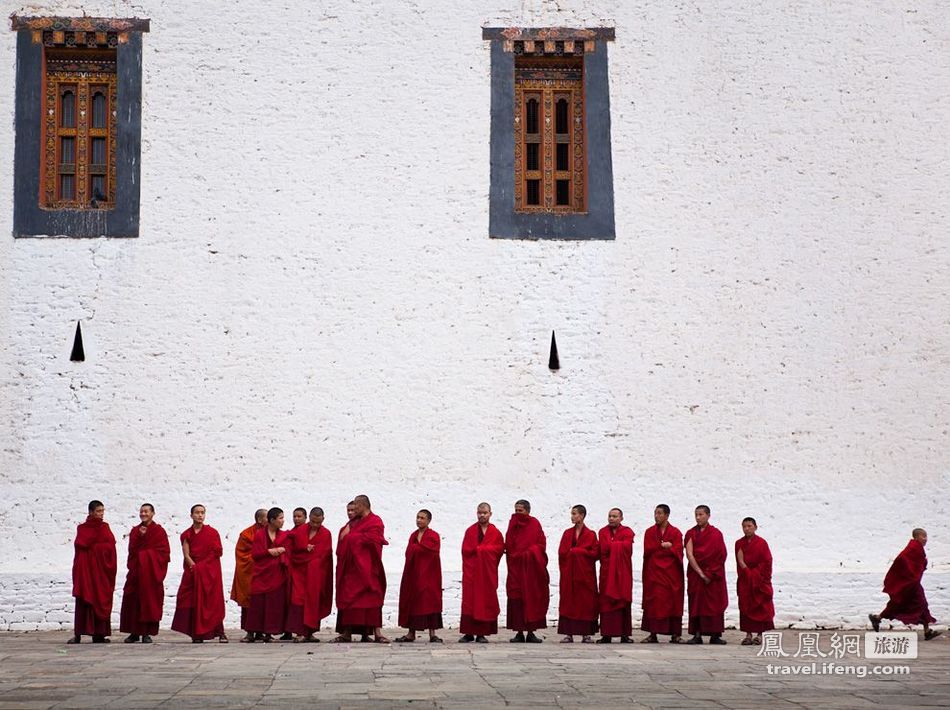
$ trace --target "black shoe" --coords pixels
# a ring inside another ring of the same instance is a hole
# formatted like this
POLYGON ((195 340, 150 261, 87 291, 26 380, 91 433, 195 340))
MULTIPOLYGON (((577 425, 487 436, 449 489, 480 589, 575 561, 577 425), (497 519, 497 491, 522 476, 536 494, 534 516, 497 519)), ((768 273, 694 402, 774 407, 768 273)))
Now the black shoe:
POLYGON ((141 641, 141 642, 145 644, 149 644, 153 643, 151 636, 147 635, 143 635, 141 641))
POLYGON ((717 634, 712 636, 709 641, 709 644, 714 645, 725 645, 728 643, 717 634))
POLYGON ((510 641, 512 643, 525 643, 525 637, 523 632, 519 631, 510 641))
POLYGON ((200 644, 204 642, 204 640, 202 639, 193 638, 192 641, 193 644, 200 644))
POLYGON ((534 632, 529 632, 525 638, 525 642, 530 643, 542 643, 542 639, 535 635, 534 632))
POLYGON ((488 639, 483 635, 478 635, 474 640, 478 643, 488 643, 488 639))
POLYGON ((467 643, 474 642, 475 640, 475 636, 470 634, 467 634, 462 636, 459 640, 460 643, 467 643))
POLYGON ((292 633, 290 632, 285 632, 284 634, 280 636, 279 640, 282 641, 292 641, 294 637, 292 633))
POLYGON ((66 643, 70 645, 76 644, 80 644, 81 642, 81 636, 79 635, 74 635, 73 637, 69 639, 66 643))
POLYGON ((363 643, 369 643, 371 640, 370 636, 364 633, 361 637, 360 641, 363 643))
POLYGON ((135 634, 130 634, 129 636, 125 638, 123 642, 126 643, 135 643, 140 641, 140 636, 135 634))
POLYGON ((595 642, 595 643, 600 644, 608 644, 612 643, 612 637, 608 636, 602 636, 602 637, 595 642))
POLYGON ((694 645, 699 645, 703 644, 702 636, 698 635, 694 635, 694 636, 684 643, 694 645))
POLYGON ((95 635, 94 634, 92 642, 101 644, 102 643, 110 643, 111 641, 108 637, 95 635))
POLYGON ((621 636, 620 641, 621 644, 628 644, 633 643, 633 642, 629 636, 621 636))
POLYGON ((872 627, 875 632, 879 632, 880 628, 881 618, 879 615, 873 614, 869 614, 869 619, 872 625, 872 627))

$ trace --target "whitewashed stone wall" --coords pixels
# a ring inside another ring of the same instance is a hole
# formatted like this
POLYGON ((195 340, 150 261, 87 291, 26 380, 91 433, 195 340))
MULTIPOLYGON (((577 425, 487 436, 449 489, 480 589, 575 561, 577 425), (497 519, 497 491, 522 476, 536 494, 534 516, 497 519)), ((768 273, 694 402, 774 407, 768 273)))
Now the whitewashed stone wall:
POLYGON ((480 499, 491 501, 502 526, 516 497, 530 497, 554 545, 572 503, 584 502, 598 526, 614 504, 641 535, 656 502, 668 502, 684 530, 694 505, 707 502, 731 543, 743 515, 755 514, 775 553, 779 580, 806 579, 780 595, 781 620, 852 623, 879 602, 880 576, 916 524, 930 528, 934 612, 946 617, 949 543, 944 507, 950 476, 950 250, 946 237, 950 156, 946 4, 777 3, 555 2, 331 2, 286 4, 165 2, 0 2, 2 13, 150 16, 153 31, 144 38, 142 237, 134 240, 11 239, 15 33, 0 31, 0 386, 0 628, 31 628, 66 621, 72 534, 90 498, 103 498, 116 531, 131 528, 139 502, 152 501, 168 530, 184 529, 190 504, 201 501, 230 546, 257 506, 323 505, 335 529, 347 499, 366 491, 386 521, 394 544, 385 557, 395 580, 416 508, 429 507, 453 555, 480 499), (618 40, 609 46, 617 240, 597 243, 492 241, 488 237, 489 50, 481 25, 614 25, 618 40), (83 322, 87 361, 68 361, 76 320, 83 322), (558 332, 562 370, 546 368, 550 330, 558 332))

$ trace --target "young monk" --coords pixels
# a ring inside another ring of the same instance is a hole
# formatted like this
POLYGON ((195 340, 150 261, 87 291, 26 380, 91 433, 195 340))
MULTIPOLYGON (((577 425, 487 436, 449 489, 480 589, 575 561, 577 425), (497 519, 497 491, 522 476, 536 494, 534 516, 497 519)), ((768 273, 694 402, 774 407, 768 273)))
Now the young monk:
POLYGON ((727 642, 721 637, 724 630, 724 612, 728 605, 728 595, 725 577, 725 564, 727 552, 721 532, 709 523, 710 509, 704 504, 695 509, 696 526, 687 531, 685 538, 685 549, 688 561, 687 584, 687 593, 689 600, 689 633, 693 634, 688 644, 703 644, 702 635, 710 635, 710 644, 723 645, 727 642))
POLYGON ((124 643, 152 643, 152 636, 157 634, 163 613, 164 593, 164 582, 170 560, 170 547, 167 532, 153 520, 155 511, 152 504, 146 503, 140 507, 139 515, 141 523, 130 530, 127 566, 128 570, 123 593, 120 617, 120 631, 129 634, 124 643))
POLYGON ((398 642, 415 642, 417 631, 428 630, 430 642, 442 643, 442 639, 436 635, 437 629, 443 628, 442 617, 442 577, 440 556, 441 538, 430 526, 432 515, 428 509, 422 509, 417 513, 416 520, 417 530, 410 535, 405 555, 405 563, 400 587, 399 606, 399 625, 408 629, 408 633, 394 640, 398 642))
POLYGON ((772 578, 772 556, 767 542, 756 534, 757 524, 753 517, 745 517, 742 522, 743 537, 735 542, 735 551, 737 563, 737 591, 740 616, 740 630, 747 632, 741 645, 761 645, 761 632, 774 629, 774 612, 772 578))
POLYGON ((570 512, 572 526, 563 532, 559 547, 559 610, 558 633, 565 635, 561 643, 572 643, 575 635, 582 635, 582 643, 592 643, 592 634, 596 633, 599 602, 598 598, 596 565, 599 555, 599 547, 597 535, 585 525, 586 507, 582 505, 574 505, 570 512))
MULTIPOLYGON (((252 555, 253 541, 257 531, 266 526, 267 518, 267 509, 258 509, 255 513, 255 523, 241 532, 235 547, 235 569, 230 596, 241 608, 241 629, 246 630, 246 623, 247 613, 250 606, 250 592, 253 574, 253 559, 252 555)), ((244 643, 251 642, 256 636, 251 632, 247 632, 245 637, 240 640, 244 643)))
POLYGON ((338 627, 342 630, 334 642, 351 642, 353 632, 365 635, 372 633, 376 643, 390 643, 389 639, 382 635, 382 608, 385 598, 386 578, 382 560, 382 549, 388 543, 384 535, 384 524, 380 517, 372 512, 369 498, 365 494, 354 497, 355 516, 341 532, 338 548, 340 563, 337 587, 338 627))
POLYGON ((92 636, 92 643, 108 643, 111 632, 111 616, 117 568, 116 542, 109 526, 104 520, 105 507, 101 501, 93 500, 88 505, 88 515, 85 521, 78 526, 74 547, 74 559, 72 571, 73 595, 76 599, 74 619, 74 636, 66 643, 79 644, 83 635, 92 636))
MULTIPOLYGON (((336 585, 338 590, 341 581, 343 566, 343 562, 347 557, 345 552, 347 545, 344 533, 350 531, 352 522, 356 517, 356 507, 354 501, 350 501, 346 506, 347 523, 342 527, 338 533, 337 546, 337 558, 335 574, 336 585)), ((344 633, 345 629, 340 622, 340 616, 338 613, 335 631, 342 636, 337 637, 341 638, 344 633)), ((369 642, 371 639, 370 635, 364 631, 361 635, 361 642, 369 642)))
POLYGON ((320 622, 332 612, 333 578, 332 535, 323 525, 324 515, 322 508, 315 507, 309 513, 309 524, 297 527, 289 534, 288 545, 290 552, 290 573, 293 581, 286 625, 289 630, 296 635, 295 642, 319 642, 313 635, 320 627, 320 622))
POLYGON ((180 537, 184 561, 184 571, 177 594, 176 609, 171 628, 192 638, 193 644, 216 638, 222 643, 228 642, 224 629, 225 608, 220 558, 224 555, 220 537, 215 528, 205 524, 206 510, 203 505, 197 504, 191 507, 192 526, 185 530, 180 537))
MULTIPOLYGON (((287 533, 288 555, 288 567, 287 590, 288 601, 287 612, 290 613, 290 602, 295 596, 293 587, 294 583, 294 577, 292 573, 293 543, 293 532, 299 529, 307 526, 308 516, 306 509, 302 507, 298 507, 293 510, 292 514, 293 528, 287 533)), ((293 633, 288 625, 280 639, 282 641, 300 640, 295 638, 293 633)))
POLYGON ((623 512, 618 508, 612 508, 608 514, 608 524, 600 530, 598 535, 600 567, 599 602, 601 639, 597 643, 611 643, 614 636, 619 636, 621 643, 631 643, 632 621, 633 574, 632 565, 632 551, 634 540, 634 532, 628 527, 623 525, 623 512))
POLYGON ((297 507, 292 511, 293 529, 296 529, 308 523, 308 517, 307 510, 302 507, 297 507))
POLYGON ((504 540, 501 533, 490 521, 492 513, 490 505, 482 501, 476 509, 477 522, 466 530, 462 544, 462 591, 460 631, 462 635, 460 642, 488 643, 487 636, 497 634, 500 609, 497 593, 498 585, 498 568, 504 552, 504 540))
POLYGON ((928 539, 927 532, 922 528, 915 528, 912 532, 912 538, 894 561, 885 577, 883 591, 889 595, 889 601, 880 614, 870 614, 869 618, 875 632, 879 631, 881 619, 890 619, 897 620, 909 625, 922 624, 924 632, 924 639, 929 641, 943 633, 929 628, 937 620, 930 614, 928 602, 921 583, 922 576, 927 567, 927 558, 924 550, 928 539))
POLYGON ((506 589, 508 597, 506 627, 517 632, 510 642, 517 643, 541 643, 542 639, 535 635, 533 631, 546 627, 546 619, 549 603, 549 576, 547 568, 546 538, 539 521, 530 515, 530 503, 523 499, 515 502, 515 511, 510 520, 506 536, 506 551, 508 570, 506 589))
POLYGON ((646 530, 644 536, 643 587, 642 607, 643 611, 641 629, 650 633, 641 643, 658 643, 657 635, 671 635, 670 643, 681 643, 684 589, 683 552, 683 535, 677 528, 669 523, 670 507, 664 503, 655 507, 654 513, 655 525, 646 530))
POLYGON ((284 513, 281 508, 273 507, 267 511, 267 525, 256 533, 252 549, 254 568, 251 589, 251 603, 247 618, 247 631, 255 633, 254 641, 260 634, 264 643, 273 642, 273 635, 281 633, 284 628, 287 609, 287 587, 289 556, 287 552, 287 539, 288 533, 282 530, 284 523, 284 513))

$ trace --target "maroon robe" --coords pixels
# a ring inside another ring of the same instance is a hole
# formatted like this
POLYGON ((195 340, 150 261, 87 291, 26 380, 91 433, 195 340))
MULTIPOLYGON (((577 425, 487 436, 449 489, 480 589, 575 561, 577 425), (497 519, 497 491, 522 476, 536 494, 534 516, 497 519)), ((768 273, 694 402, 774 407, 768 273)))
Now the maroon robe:
POLYGON ((702 530, 698 525, 687 531, 684 541, 684 546, 692 541, 694 559, 710 581, 705 583, 693 569, 691 565, 687 565, 687 593, 689 600, 689 634, 721 634, 724 630, 724 613, 728 605, 728 594, 725 576, 725 566, 727 552, 721 532, 710 523, 702 530))
POLYGON ((72 569, 73 595, 76 599, 74 635, 107 636, 111 635, 111 616, 117 569, 116 540, 108 524, 90 514, 84 523, 78 525, 74 548, 74 560, 72 569))
POLYGON ((197 533, 191 526, 180 535, 181 542, 189 544, 189 554, 195 565, 190 568, 185 564, 176 602, 176 609, 171 628, 196 640, 206 640, 222 636, 224 632, 225 604, 220 558, 224 555, 221 540, 217 531, 209 525, 204 525, 197 533))
POLYGON ((539 521, 527 514, 514 513, 511 517, 506 535, 506 554, 508 569, 506 588, 508 599, 506 628, 518 631, 531 631, 546 627, 546 619, 550 598, 549 584, 550 580, 547 568, 546 538, 539 521))
POLYGON ((642 616, 641 629, 654 634, 667 634, 679 637, 682 633, 682 625, 684 590, 683 554, 684 548, 682 533, 674 525, 667 524, 666 530, 661 530, 659 525, 652 526, 645 531, 644 544, 642 616), (667 549, 660 545, 664 542, 669 542, 673 545, 667 549))
POLYGON ((559 610, 558 633, 569 635, 577 634, 586 636, 596 633, 599 607, 596 565, 599 554, 598 538, 594 531, 583 525, 579 535, 575 535, 575 527, 564 530, 558 549, 559 565, 559 610))
POLYGON ((371 513, 362 518, 358 517, 349 522, 350 531, 338 545, 337 589, 336 593, 338 612, 337 629, 344 633, 373 633, 375 629, 382 626, 382 610, 387 584, 382 561, 382 549, 388 543, 385 538, 384 523, 378 515, 371 513))
POLYGON ((906 624, 931 624, 937 620, 930 615, 929 606, 921 582, 923 574, 927 567, 927 559, 923 544, 912 538, 894 561, 885 577, 883 591, 891 597, 880 617, 898 620, 906 624))
POLYGON ((321 621, 332 612, 333 581, 332 536, 329 530, 322 526, 313 532, 308 524, 294 529, 289 537, 290 561, 290 574, 293 580, 287 619, 287 629, 296 634, 305 636, 319 630, 321 621), (308 545, 314 548, 308 551, 308 545))
POLYGON ((772 578, 772 556, 767 542, 756 534, 749 538, 744 536, 735 542, 735 549, 737 560, 737 592, 740 615, 740 630, 750 633, 758 633, 774 629, 774 612, 772 578), (742 551, 746 569, 738 566, 738 551, 742 551))
POLYGON ((145 534, 141 534, 141 525, 134 526, 129 534, 128 570, 124 588, 120 616, 120 631, 134 635, 157 635, 163 612, 164 596, 164 582, 170 560, 170 547, 167 532, 158 524, 152 521, 146 528, 145 534))
POLYGON ((497 633, 497 622, 500 611, 497 593, 499 581, 498 570, 501 558, 504 553, 504 539, 497 527, 490 523, 483 534, 479 522, 466 529, 461 549, 462 557, 462 591, 460 633, 467 635, 488 635, 497 633))
POLYGON ((407 545, 404 568, 400 586, 399 607, 399 626, 415 631, 443 628, 442 617, 443 600, 442 595, 442 574, 440 557, 441 539, 438 533, 430 528, 425 528, 420 542, 418 530, 411 534, 407 545))
POLYGON ((604 527, 598 533, 600 567, 599 604, 601 633, 605 636, 630 636, 632 632, 632 608, 633 586, 632 552, 635 535, 632 529, 621 524, 615 530, 608 525, 604 527))
POLYGON ((289 550, 289 532, 281 530, 276 531, 274 539, 270 538, 269 527, 262 527, 255 535, 252 547, 253 569, 250 606, 246 615, 244 631, 273 635, 285 632, 288 596, 288 585, 290 557, 289 550), (283 546, 286 551, 276 557, 270 554, 269 550, 283 546))

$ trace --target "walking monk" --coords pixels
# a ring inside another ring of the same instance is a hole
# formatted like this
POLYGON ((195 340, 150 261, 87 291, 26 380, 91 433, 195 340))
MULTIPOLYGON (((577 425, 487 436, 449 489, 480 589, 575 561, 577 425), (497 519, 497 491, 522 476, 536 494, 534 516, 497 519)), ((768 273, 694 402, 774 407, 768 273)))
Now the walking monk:
POLYGON ((170 546, 167 534, 161 526, 154 522, 154 506, 145 502, 140 508, 140 525, 133 527, 129 534, 128 569, 120 613, 120 631, 129 634, 124 643, 142 642, 152 644, 152 636, 157 634, 163 613, 164 593, 164 582, 170 560, 170 546))
POLYGON ((278 634, 284 631, 287 611, 287 592, 288 568, 290 563, 287 545, 288 533, 282 530, 284 522, 284 514, 281 508, 273 507, 267 511, 267 525, 256 532, 252 549, 254 565, 251 589, 251 601, 247 616, 247 631, 254 634, 254 640, 261 636, 264 643, 273 642, 273 634, 278 634))
POLYGON ((742 522, 743 537, 736 541, 735 548, 738 575, 737 582, 737 592, 740 615, 740 630, 747 632, 741 645, 761 645, 761 632, 774 629, 774 612, 772 579, 772 556, 767 542, 756 534, 757 524, 753 517, 745 517, 742 522))
MULTIPOLYGON (((230 594, 230 598, 238 603, 241 608, 241 618, 240 625, 242 629, 246 629, 246 619, 248 610, 250 606, 250 592, 253 574, 253 563, 252 550, 254 537, 257 531, 266 525, 267 509, 258 509, 255 513, 255 523, 241 532, 235 547, 235 570, 230 594)), ((241 642, 251 642, 255 639, 253 632, 248 632, 241 642)))
POLYGON ((546 627, 546 616, 549 604, 549 576, 547 568, 546 539, 539 521, 530 515, 530 503, 523 499, 516 502, 515 511, 510 520, 506 536, 506 551, 508 570, 506 589, 508 597, 506 627, 517 632, 511 643, 542 643, 541 639, 534 634, 534 630, 546 627))
POLYGON ((206 510, 203 505, 197 504, 191 507, 192 526, 185 530, 180 537, 184 559, 184 571, 177 595, 176 610, 171 629, 192 637, 193 643, 201 643, 205 640, 216 638, 222 643, 228 642, 224 629, 225 608, 221 564, 223 549, 219 534, 213 527, 204 524, 206 510))
POLYGON ((596 565, 599 555, 598 536, 585 525, 586 507, 582 505, 574 505, 570 513, 572 526, 563 532, 559 547, 559 618, 557 632, 564 635, 561 643, 572 643, 574 635, 581 635, 583 643, 592 643, 592 634, 596 633, 598 627, 597 620, 599 608, 596 565))
POLYGON ((487 636, 497 634, 500 609, 497 595, 499 563, 504 552, 504 540, 501 533, 490 521, 492 512, 489 503, 482 502, 476 507, 477 522, 466 530, 462 544, 462 593, 460 631, 462 635, 460 642, 472 642, 487 643, 487 636))
POLYGON ((665 503, 655 507, 654 513, 655 525, 647 529, 644 535, 643 590, 642 606, 643 612, 641 629, 650 633, 641 643, 658 643, 657 634, 670 635, 670 643, 681 643, 684 589, 683 552, 683 537, 681 532, 668 522, 671 509, 665 503))
POLYGON ((912 532, 912 538, 894 561, 885 577, 883 590, 891 598, 882 613, 869 615, 874 631, 879 631, 881 619, 890 619, 897 620, 909 625, 922 624, 924 631, 924 639, 929 641, 943 633, 929 628, 936 620, 929 612, 929 606, 921 582, 923 574, 927 566, 927 559, 924 549, 928 539, 926 530, 916 527, 912 532))
POLYGON ((631 643, 633 582, 632 551, 634 540, 634 532, 629 527, 622 525, 623 513, 619 508, 612 508, 608 514, 608 524, 600 530, 598 535, 600 566, 599 606, 601 638, 597 643, 611 643, 613 636, 620 636, 620 643, 631 643))
POLYGON ((429 527, 432 517, 430 510, 422 509, 417 513, 416 520, 417 530, 410 535, 405 556, 405 563, 400 587, 399 606, 399 625, 408 629, 408 633, 396 639, 397 642, 414 642, 417 631, 428 630, 430 642, 442 643, 442 639, 436 635, 436 630, 443 628, 442 617, 442 576, 440 556, 441 536, 429 527))
POLYGON ((334 642, 351 642, 353 632, 365 635, 372 633, 376 643, 390 643, 382 634, 382 610, 386 589, 386 578, 382 560, 382 548, 388 544, 384 536, 384 524, 380 517, 372 512, 369 498, 363 494, 354 498, 354 517, 341 532, 338 547, 339 562, 337 584, 338 629, 340 633, 334 642))
POLYGON ((78 526, 74 547, 74 559, 72 571, 73 588, 72 593, 75 598, 74 635, 67 643, 79 644, 83 635, 92 636, 93 643, 109 643, 111 632, 111 616, 117 568, 116 542, 109 526, 104 520, 104 506, 101 501, 93 500, 88 505, 87 520, 78 526))
POLYGON ((721 532, 709 523, 710 509, 704 504, 695 509, 696 526, 687 531, 684 542, 688 561, 687 588, 689 603, 689 632, 693 637, 686 643, 703 644, 702 635, 710 635, 710 644, 724 645, 726 641, 721 637, 724 630, 724 612, 728 605, 728 595, 725 577, 725 564, 727 552, 721 532))
POLYGON ((320 622, 332 612, 333 579, 332 535, 323 525, 325 512, 319 507, 313 507, 309 514, 309 524, 294 529, 289 536, 292 588, 286 625, 287 629, 296 635, 295 641, 319 642, 313 635, 320 627, 320 622))

